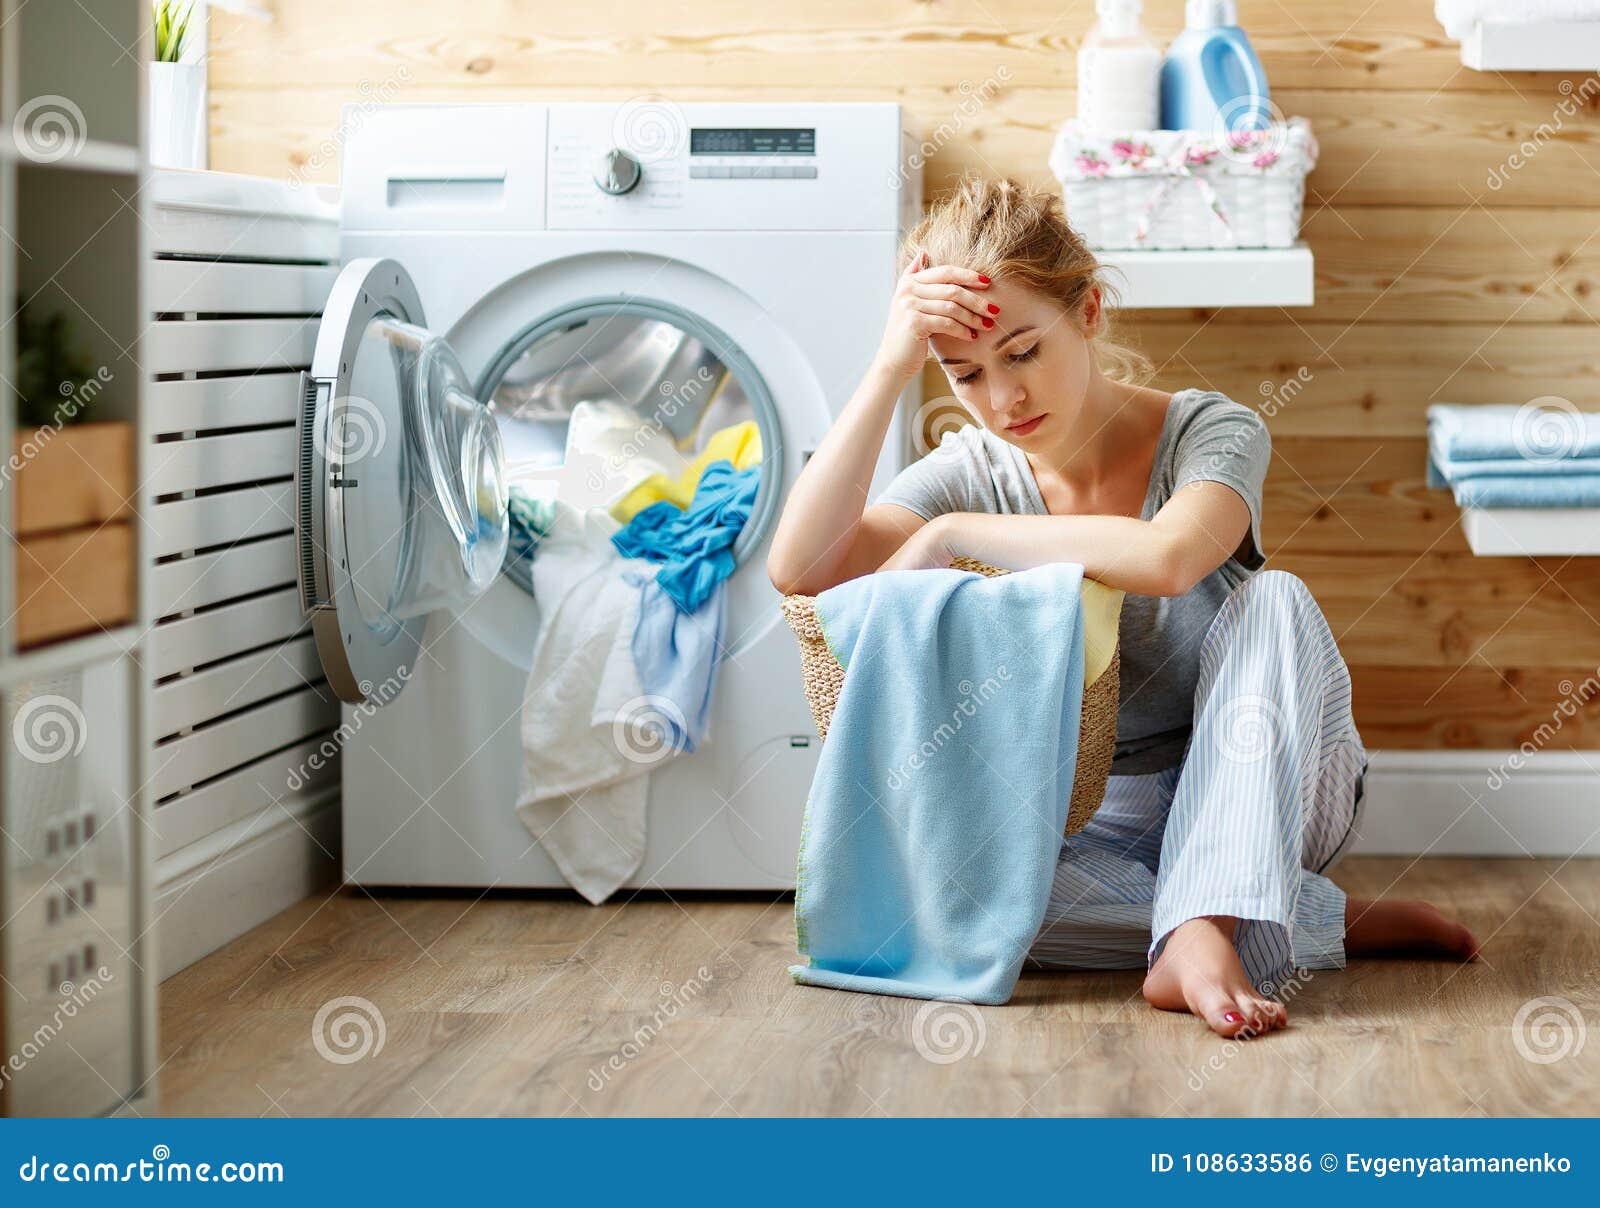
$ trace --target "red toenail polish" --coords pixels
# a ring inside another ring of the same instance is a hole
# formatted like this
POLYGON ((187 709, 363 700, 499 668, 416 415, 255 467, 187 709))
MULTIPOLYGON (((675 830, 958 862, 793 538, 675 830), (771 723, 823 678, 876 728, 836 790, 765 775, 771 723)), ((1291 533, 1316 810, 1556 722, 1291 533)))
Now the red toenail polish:
POLYGON ((1226 1012, 1223 1018, 1225 1022, 1233 1023, 1242 1022, 1242 1016, 1235 1012, 1226 1012))

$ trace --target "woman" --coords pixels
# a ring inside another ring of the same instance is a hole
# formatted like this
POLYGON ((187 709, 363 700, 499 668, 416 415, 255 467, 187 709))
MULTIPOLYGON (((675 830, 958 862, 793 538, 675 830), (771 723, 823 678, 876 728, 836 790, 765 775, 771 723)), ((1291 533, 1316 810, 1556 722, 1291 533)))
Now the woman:
POLYGON ((873 570, 945 567, 958 554, 1017 570, 1055 561, 1081 562, 1087 575, 1127 592, 1120 623, 1121 668, 1117 747, 1105 801, 1087 828, 1063 842, 1045 922, 1028 955, 1035 965, 1147 969, 1143 994, 1157 1008, 1193 1012, 1223 1036, 1252 1035, 1286 1024, 1286 1007, 1272 997, 1295 969, 1342 968, 1347 954, 1405 951, 1472 960, 1478 945, 1468 930, 1421 901, 1353 901, 1323 875, 1353 839, 1366 757, 1350 713, 1350 678, 1323 615, 1299 578, 1263 566, 1259 512, 1271 441, 1257 414, 1211 390, 1161 392, 1102 370, 1137 359, 1106 342, 1107 307, 1095 257, 1066 223, 1057 194, 970 176, 911 233, 881 347, 856 393, 799 475, 774 537, 767 568, 778 591, 813 593, 873 570), (865 496, 897 399, 932 351, 974 424, 946 434, 937 449, 899 474, 870 507, 865 496))

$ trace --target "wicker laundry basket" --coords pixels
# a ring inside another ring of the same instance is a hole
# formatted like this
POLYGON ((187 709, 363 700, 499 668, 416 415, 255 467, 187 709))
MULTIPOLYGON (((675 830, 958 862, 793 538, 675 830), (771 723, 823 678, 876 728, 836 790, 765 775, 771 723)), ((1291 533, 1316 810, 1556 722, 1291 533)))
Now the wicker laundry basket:
MULTIPOLYGON (((1103 800, 1114 751, 1119 695, 1120 651, 1114 651, 1108 668, 1084 691, 1079 742, 1071 802, 1064 835, 1071 835, 1083 829, 1103 800)), ((799 641, 804 688, 820 738, 824 741, 846 674, 827 646, 815 609, 815 596, 792 594, 784 597, 781 607, 785 618, 799 641)), ((973 559, 957 556, 951 567, 992 576, 1010 572, 973 559)))

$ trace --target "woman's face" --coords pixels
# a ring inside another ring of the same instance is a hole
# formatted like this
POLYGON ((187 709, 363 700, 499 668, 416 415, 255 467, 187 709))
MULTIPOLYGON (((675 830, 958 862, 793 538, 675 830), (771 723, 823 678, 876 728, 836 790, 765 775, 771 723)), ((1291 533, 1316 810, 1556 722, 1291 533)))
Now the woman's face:
POLYGON ((993 327, 981 330, 976 341, 938 333, 928 338, 957 398, 979 424, 1025 449, 1044 449, 1072 428, 1083 403, 1094 365, 1089 339, 1099 315, 1099 291, 1095 291, 1070 315, 1057 302, 1026 287, 997 278, 981 295, 998 308, 993 327))

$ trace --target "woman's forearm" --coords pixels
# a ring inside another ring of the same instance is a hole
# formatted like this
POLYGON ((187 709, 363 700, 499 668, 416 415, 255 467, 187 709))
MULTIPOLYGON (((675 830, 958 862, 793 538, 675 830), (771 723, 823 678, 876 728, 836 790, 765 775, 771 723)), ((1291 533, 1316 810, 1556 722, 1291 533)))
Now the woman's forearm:
POLYGON ((1084 565, 1086 576, 1136 595, 1166 596, 1184 594, 1192 585, 1190 569, 1166 531, 1149 521, 1114 515, 1014 515, 975 513, 951 513, 936 519, 948 552, 969 557, 1015 571, 1055 562, 1075 562, 1084 565))
POLYGON ((844 561, 865 508, 873 474, 899 398, 911 379, 874 361, 839 418, 830 427, 794 482, 775 532, 766 564, 773 583, 793 585, 807 581, 829 581, 844 561))

